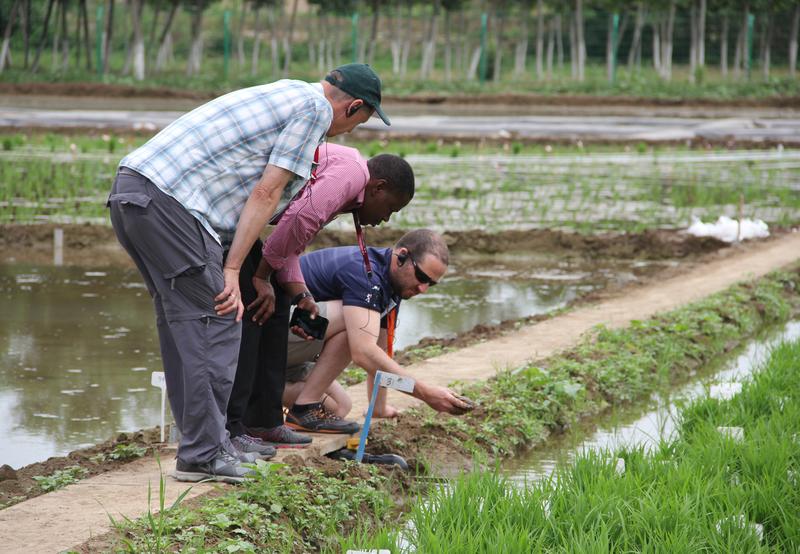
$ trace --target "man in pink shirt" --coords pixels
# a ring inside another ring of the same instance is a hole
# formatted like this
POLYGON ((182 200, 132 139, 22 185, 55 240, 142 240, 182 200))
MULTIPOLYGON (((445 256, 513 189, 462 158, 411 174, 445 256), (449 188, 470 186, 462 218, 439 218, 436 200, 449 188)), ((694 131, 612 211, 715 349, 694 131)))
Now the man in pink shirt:
POLYGON ((382 154, 365 161, 355 148, 325 143, 318 148, 317 165, 312 178, 282 213, 275 214, 271 222, 277 226, 262 246, 257 242, 242 268, 240 276, 240 288, 248 310, 243 320, 242 339, 236 376, 227 411, 227 426, 233 442, 242 451, 258 451, 266 444, 278 447, 305 447, 311 442, 310 438, 288 428, 283 422, 282 399, 285 382, 286 357, 289 308, 292 303, 317 315, 318 308, 304 281, 299 262, 299 256, 322 228, 340 214, 354 211, 363 225, 378 225, 409 203, 414 193, 414 176, 410 165, 398 156, 382 154))

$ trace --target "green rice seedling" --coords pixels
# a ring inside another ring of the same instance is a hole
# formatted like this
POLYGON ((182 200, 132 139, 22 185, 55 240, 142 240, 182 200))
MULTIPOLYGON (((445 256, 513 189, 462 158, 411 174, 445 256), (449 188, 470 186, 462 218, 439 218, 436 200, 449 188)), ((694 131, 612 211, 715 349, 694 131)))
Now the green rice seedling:
POLYGON ((765 369, 731 401, 702 399, 684 410, 678 436, 648 452, 642 448, 592 451, 581 455, 571 464, 561 465, 552 477, 521 488, 496 472, 472 472, 430 492, 427 498, 413 507, 404 526, 380 528, 376 541, 359 537, 360 543, 397 549, 405 544, 420 552, 549 552, 553 551, 652 552, 741 552, 797 551, 800 546, 800 495, 789 479, 800 461, 800 444, 797 440, 800 423, 800 386, 796 379, 796 360, 800 358, 800 341, 777 348, 765 369), (731 422, 741 423, 749 432, 740 444, 721 436, 714 426, 731 422), (769 401, 777 394, 785 395, 783 404, 769 401), (619 460, 624 460, 624 471, 619 471, 619 460))

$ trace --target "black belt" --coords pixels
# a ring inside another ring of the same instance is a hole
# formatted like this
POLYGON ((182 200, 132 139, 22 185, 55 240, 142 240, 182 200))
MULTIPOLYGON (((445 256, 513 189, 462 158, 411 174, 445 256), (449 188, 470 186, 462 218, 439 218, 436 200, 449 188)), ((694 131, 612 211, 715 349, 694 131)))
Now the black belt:
POLYGON ((122 175, 125 175, 137 177, 144 177, 144 176, 134 170, 131 169, 123 166, 118 169, 118 173, 122 175))

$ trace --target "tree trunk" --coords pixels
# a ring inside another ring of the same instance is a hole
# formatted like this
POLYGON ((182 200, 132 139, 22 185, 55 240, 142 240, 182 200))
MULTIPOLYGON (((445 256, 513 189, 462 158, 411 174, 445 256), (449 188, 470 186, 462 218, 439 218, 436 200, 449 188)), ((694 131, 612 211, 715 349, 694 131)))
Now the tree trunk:
POLYGON ((634 29, 633 35, 627 61, 628 71, 632 73, 634 68, 634 63, 636 62, 637 58, 640 59, 642 31, 645 20, 645 9, 643 3, 639 2, 636 7, 636 11, 634 29))
POLYGON ((493 72, 493 82, 499 82, 501 78, 502 72, 503 36, 503 33, 505 21, 504 13, 499 15, 495 14, 495 52, 493 72))
POLYGON ((695 77, 697 66, 697 52, 698 28, 698 12, 696 2, 696 0, 693 0, 689 7, 690 21, 690 50, 689 55, 690 67, 689 76, 690 82, 695 82, 695 77))
POLYGON ((551 20, 548 25, 547 53, 546 56, 546 75, 548 80, 553 78, 553 67, 555 43, 555 20, 551 20))
MULTIPOLYGON (((253 76, 257 75, 258 71, 260 56, 261 34, 260 4, 256 2, 253 7, 254 38, 251 53, 251 63, 250 74, 253 76)), ((322 25, 324 29, 324 23, 322 25)))
POLYGON ((246 61, 244 43, 244 22, 246 18, 248 6, 248 2, 242 1, 238 19, 236 32, 237 40, 237 59, 239 67, 243 67, 246 61))
POLYGON ((203 48, 203 40, 202 25, 203 15, 205 8, 202 1, 197 3, 192 10, 190 24, 191 28, 190 33, 190 50, 187 63, 186 76, 192 76, 200 72, 202 66, 203 48))
POLYGON ((280 64, 279 25, 277 9, 274 6, 270 8, 269 14, 270 36, 271 75, 273 80, 278 79, 280 64))
POLYGON ((80 0, 80 9, 83 19, 83 31, 85 44, 86 58, 86 70, 91 71, 93 66, 92 59, 91 41, 89 32, 88 19, 88 10, 86 0, 80 0))
POLYGON ((523 8, 523 13, 521 14, 520 29, 520 38, 517 43, 515 48, 514 77, 518 78, 524 75, 526 63, 529 37, 528 20, 527 8, 523 8))
POLYGON ((729 21, 728 14, 725 12, 722 16, 720 43, 720 69, 722 77, 726 78, 728 74, 728 49, 729 27, 729 21))
POLYGON ((133 71, 134 79, 138 81, 144 80, 145 76, 145 53, 144 36, 142 28, 142 17, 144 0, 134 0, 132 7, 133 43, 133 71))
POLYGON ((52 10, 55 0, 49 0, 42 28, 42 32, 32 65, 31 69, 32 73, 36 73, 38 69, 42 52, 46 41, 52 10))
POLYGON ((770 75, 771 53, 771 48, 772 38, 774 31, 774 13, 770 10, 766 16, 766 21, 763 27, 764 31, 762 37, 762 54, 761 58, 762 68, 762 72, 764 80, 768 80, 770 75))
POLYGON ((370 36, 366 58, 368 64, 373 65, 376 48, 378 35, 379 22, 380 0, 372 0, 372 15, 370 36))
POLYGON ((452 46, 450 30, 450 19, 451 15, 449 11, 445 9, 444 14, 444 34, 445 38, 444 63, 444 73, 445 81, 449 83, 452 79, 452 46))
POLYGON ((173 24, 176 13, 179 6, 178 2, 173 1, 166 21, 159 37, 158 45, 159 45, 154 68, 157 72, 162 71, 166 64, 172 50, 171 28, 173 24))
POLYGON ((662 58, 663 78, 666 80, 671 80, 672 72, 673 35, 676 7, 676 0, 670 0, 669 9, 662 39, 664 50, 662 53, 662 58))
POLYGON ((393 11, 394 13, 390 18, 389 32, 390 36, 390 49, 392 61, 392 72, 394 75, 398 75, 400 71, 400 66, 402 47, 402 41, 400 35, 400 28, 402 20, 401 9, 398 2, 395 6, 393 11))
POLYGON ((114 7, 115 3, 114 0, 108 0, 108 15, 106 19, 106 26, 103 49, 103 74, 109 73, 111 46, 113 33, 114 7))
POLYGON ((543 0, 537 0, 537 23, 536 46, 536 71, 537 79, 541 80, 544 76, 543 58, 544 42, 544 4, 543 0))
POLYGON ((427 79, 431 76, 435 63, 435 57, 436 43, 438 36, 438 20, 440 0, 435 0, 433 6, 433 11, 429 27, 429 31, 424 44, 423 51, 422 61, 420 69, 420 78, 427 79))
POLYGON ((563 71, 564 63, 564 50, 563 46, 562 25, 562 19, 560 14, 555 15, 555 22, 556 44, 558 67, 559 71, 563 71))
POLYGON ((473 81, 476 79, 478 67, 480 62, 481 52, 481 48, 479 44, 473 51, 473 52, 467 72, 467 80, 473 81))
POLYGON ((2 46, 0 49, 0 73, 2 73, 6 66, 7 60, 10 67, 10 58, 9 54, 10 50, 10 41, 14 22, 19 5, 19 0, 15 0, 8 15, 8 21, 7 21, 4 33, 2 46))
POLYGON ((292 58, 293 34, 298 5, 298 0, 293 0, 292 7, 287 33, 286 34, 283 73, 284 79, 289 76, 290 67, 292 58))
POLYGON ((584 27, 583 0, 575 0, 575 4, 576 8, 575 12, 576 28, 576 42, 578 50, 578 77, 579 81, 584 81, 586 60, 587 55, 586 50, 584 27))
POLYGON ((412 44, 411 39, 413 30, 412 17, 412 11, 413 7, 411 1, 407 1, 407 12, 404 21, 403 44, 402 42, 400 65, 400 75, 404 77, 407 73, 408 65, 408 61, 412 44))
POLYGON ((61 13, 61 69, 65 71, 69 68, 69 47, 70 49, 67 21, 68 4, 69 0, 61 0, 62 4, 61 13))
POLYGON ((570 37, 569 49, 571 69, 571 75, 572 79, 577 79, 578 72, 577 69, 577 45, 576 34, 577 34, 574 14, 569 19, 569 39, 570 37))
POLYGON ((652 36, 653 66, 655 71, 660 75, 662 70, 661 55, 662 48, 661 47, 661 23, 662 15, 658 14, 654 16, 652 26, 653 33, 652 36))
POLYGON ((21 22, 21 26, 23 31, 24 57, 23 65, 24 69, 28 69, 30 58, 30 42, 32 35, 31 12, 31 0, 24 0, 24 8, 21 10, 20 15, 23 19, 21 22))
POLYGON ((800 26, 800 4, 795 6, 793 15, 790 33, 789 48, 789 53, 788 57, 789 61, 789 73, 793 79, 796 75, 796 70, 798 50, 798 30, 800 26))
POLYGON ((698 19, 698 24, 697 65, 702 70, 705 66, 705 46, 706 26, 707 4, 707 0, 700 0, 698 19))
POLYGON ((63 7, 63 0, 58 0, 56 7, 56 14, 54 20, 54 35, 51 44, 51 72, 56 71, 57 69, 57 57, 58 47, 60 40, 60 24, 63 7))
POLYGON ((77 12, 77 16, 75 20, 75 31, 76 45, 74 49, 75 56, 74 57, 75 66, 79 68, 81 63, 83 43, 82 34, 82 15, 81 6, 82 0, 78 0, 77 12))

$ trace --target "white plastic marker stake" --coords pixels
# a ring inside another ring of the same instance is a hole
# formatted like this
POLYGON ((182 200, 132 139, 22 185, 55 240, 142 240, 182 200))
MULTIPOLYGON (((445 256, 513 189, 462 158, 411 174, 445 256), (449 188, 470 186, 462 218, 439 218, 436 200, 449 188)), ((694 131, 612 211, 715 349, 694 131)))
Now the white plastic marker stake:
POLYGON ((378 387, 391 388, 411 394, 414 390, 415 382, 414 378, 400 376, 392 373, 379 371, 376 372, 373 389, 369 405, 363 426, 361 432, 360 440, 355 459, 356 462, 361 463, 368 435, 375 404, 379 389, 378 387))
POLYGON ((151 377, 151 385, 161 389, 161 409, 160 442, 164 443, 165 437, 165 416, 166 394, 166 384, 164 372, 152 372, 151 377))

